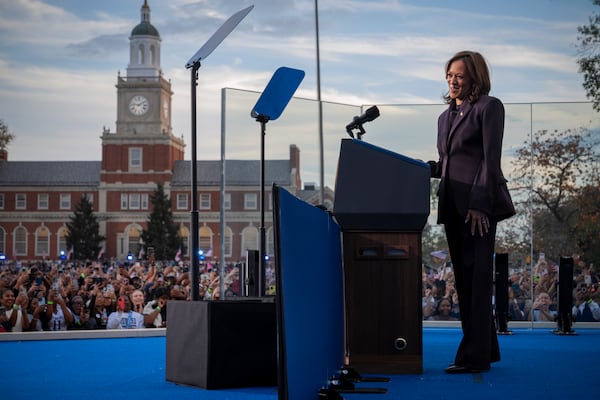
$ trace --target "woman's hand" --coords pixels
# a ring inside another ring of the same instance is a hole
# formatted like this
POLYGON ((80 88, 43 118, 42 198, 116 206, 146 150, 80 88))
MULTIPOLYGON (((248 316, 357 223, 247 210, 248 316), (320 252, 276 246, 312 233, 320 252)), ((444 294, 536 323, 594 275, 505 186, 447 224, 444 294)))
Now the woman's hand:
POLYGON ((471 222, 471 233, 474 237, 476 229, 481 236, 489 231, 489 220, 485 213, 473 209, 469 209, 466 218, 465 223, 471 222))

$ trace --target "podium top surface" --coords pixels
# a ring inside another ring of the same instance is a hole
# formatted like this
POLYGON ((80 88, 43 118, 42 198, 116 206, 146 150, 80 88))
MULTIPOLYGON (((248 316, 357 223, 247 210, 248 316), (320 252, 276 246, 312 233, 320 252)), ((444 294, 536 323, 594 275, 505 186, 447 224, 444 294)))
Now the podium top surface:
POLYGON ((429 173, 430 167, 426 162, 412 158, 407 156, 369 143, 362 140, 354 139, 342 139, 342 146, 345 141, 352 142, 353 145, 362 146, 371 151, 379 152, 383 155, 390 156, 411 164, 415 166, 421 168, 425 168, 429 173))
POLYGON ((380 230, 421 231, 429 217, 430 194, 430 168, 427 163, 356 139, 342 139, 335 186, 335 195, 333 213, 343 230, 380 230))

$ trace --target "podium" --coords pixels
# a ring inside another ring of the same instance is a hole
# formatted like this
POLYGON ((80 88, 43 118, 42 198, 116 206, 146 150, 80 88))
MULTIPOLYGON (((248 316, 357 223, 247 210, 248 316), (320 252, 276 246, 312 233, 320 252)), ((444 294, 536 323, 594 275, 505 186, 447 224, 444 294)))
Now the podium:
POLYGON ((335 196, 333 214, 342 231, 342 245, 344 280, 346 363, 360 373, 398 374, 407 373, 422 373, 422 275, 421 233, 429 215, 430 171, 428 164, 355 139, 342 139, 335 186, 335 196))

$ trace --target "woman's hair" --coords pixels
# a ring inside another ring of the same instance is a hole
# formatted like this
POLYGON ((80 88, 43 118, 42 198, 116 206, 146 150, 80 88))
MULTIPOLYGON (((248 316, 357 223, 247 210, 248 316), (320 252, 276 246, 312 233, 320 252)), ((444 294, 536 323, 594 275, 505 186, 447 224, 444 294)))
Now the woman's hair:
MULTIPOLYGON (((464 62, 465 67, 468 77, 471 82, 471 89, 468 98, 469 102, 474 103, 482 95, 488 95, 491 89, 490 76, 488 66, 486 61, 480 53, 472 51, 460 51, 453 56, 445 65, 445 71, 447 74, 451 64, 455 61, 460 60, 464 62)), ((448 105, 451 101, 451 99, 448 92, 444 96, 445 101, 448 105)))

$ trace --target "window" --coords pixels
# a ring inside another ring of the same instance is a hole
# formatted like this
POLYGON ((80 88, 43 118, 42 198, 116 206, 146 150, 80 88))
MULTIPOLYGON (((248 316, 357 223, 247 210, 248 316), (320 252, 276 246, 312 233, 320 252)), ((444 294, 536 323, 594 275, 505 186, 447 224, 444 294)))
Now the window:
POLYGON ((176 208, 179 210, 187 210, 188 208, 188 197, 187 193, 180 193, 178 194, 177 195, 177 199, 176 208))
POLYGON ((4 205, 5 201, 4 193, 0 193, 0 209, 4 209, 4 205))
POLYGON ((140 194, 138 193, 130 193, 129 196, 129 209, 140 209, 140 194))
POLYGON ((259 233, 257 227, 245 227, 242 232, 242 256, 245 256, 247 250, 259 250, 259 233))
POLYGON ((0 227, 0 253, 6 253, 6 233, 4 229, 5 228, 0 227))
POLYGON ((150 61, 151 65, 155 65, 156 63, 156 53, 155 48, 152 44, 150 47, 150 61))
POLYGON ((57 254, 60 254, 60 251, 64 251, 66 255, 67 251, 67 247, 66 238, 68 232, 67 228, 63 226, 59 230, 57 235, 58 237, 58 245, 57 254))
POLYGON ((182 252, 180 257, 183 259, 184 254, 189 257, 190 253, 190 234, 189 229, 182 225, 179 231, 179 234, 182 240, 183 245, 185 249, 181 249, 182 252))
POLYGON ((205 251, 205 252, 212 248, 212 232, 210 228, 206 226, 204 226, 199 229, 199 248, 205 251))
POLYGON ((142 64, 142 66, 145 62, 144 52, 144 48, 143 45, 140 44, 138 48, 138 64, 142 64))
POLYGON ((129 168, 132 169, 141 169, 142 167, 142 149, 140 148, 130 148, 129 151, 129 168))
POLYGON ((224 202, 224 209, 226 210, 230 210, 231 208, 231 194, 229 193, 225 193, 224 202))
POLYGON ((199 208, 205 210, 207 210, 211 208, 211 197, 209 193, 203 193, 201 194, 200 195, 199 204, 199 208))
POLYGON ((244 209, 247 210, 256 210, 257 208, 257 194, 255 193, 245 193, 244 196, 244 209))
POLYGON ((136 257, 139 255, 141 247, 141 232, 137 228, 133 226, 129 228, 127 238, 128 236, 128 251, 136 257))
POLYGON ((27 255, 27 230, 22 226, 18 226, 14 231, 14 254, 16 255, 23 256, 27 255))
POLYGON ((60 194, 60 209, 63 210, 70 210, 71 208, 71 194, 60 194))
POLYGON ((92 193, 87 193, 86 195, 89 202, 93 207, 94 201, 94 194, 92 193))
POLYGON ((148 209, 149 199, 149 195, 146 193, 121 193, 121 209, 124 210, 130 209, 131 210, 148 209))
POLYGON ((46 193, 41 193, 39 194, 38 195, 38 201, 37 208, 41 210, 47 210, 49 207, 49 195, 46 193))
POLYGON ((232 255, 232 242, 233 234, 231 228, 227 227, 225 227, 224 234, 224 256, 229 257, 233 256, 232 255))
POLYGON ((35 237, 35 256, 49 256, 49 249, 50 233, 47 227, 40 227, 36 230, 35 237))
POLYGON ((26 209, 26 194, 22 193, 17 193, 15 196, 15 209, 22 210, 26 209))

